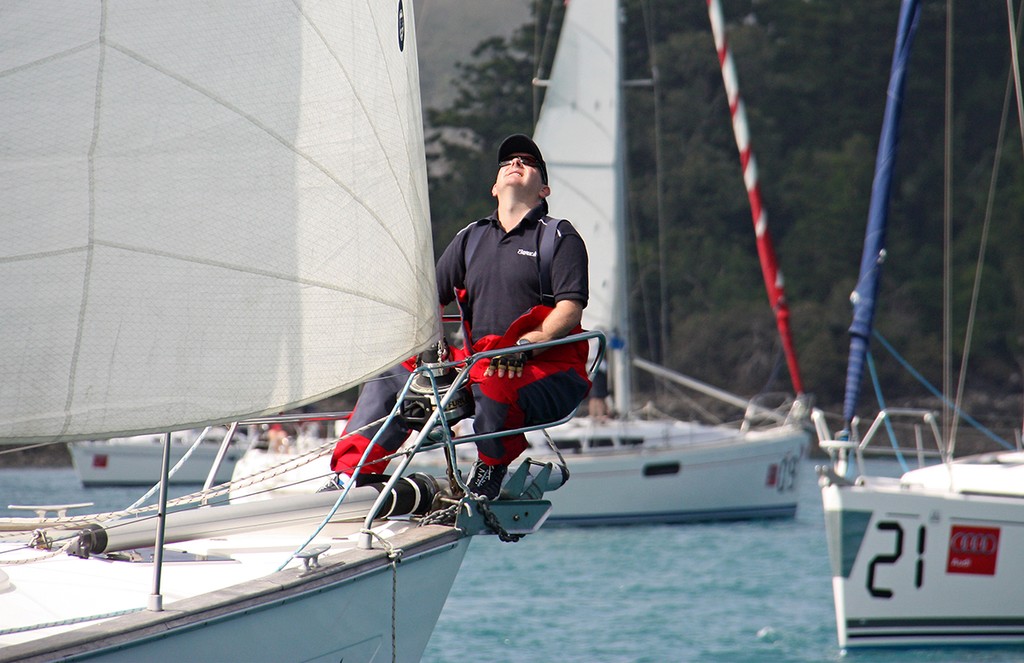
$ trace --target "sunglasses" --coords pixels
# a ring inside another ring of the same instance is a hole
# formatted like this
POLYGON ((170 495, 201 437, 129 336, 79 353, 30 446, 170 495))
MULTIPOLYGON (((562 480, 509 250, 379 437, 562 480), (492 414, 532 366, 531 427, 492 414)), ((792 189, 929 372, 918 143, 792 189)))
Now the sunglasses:
POLYGON ((525 166, 532 168, 540 168, 541 162, 532 156, 526 155, 522 156, 515 156, 505 160, 499 161, 498 166, 499 170, 510 165, 517 160, 525 166))

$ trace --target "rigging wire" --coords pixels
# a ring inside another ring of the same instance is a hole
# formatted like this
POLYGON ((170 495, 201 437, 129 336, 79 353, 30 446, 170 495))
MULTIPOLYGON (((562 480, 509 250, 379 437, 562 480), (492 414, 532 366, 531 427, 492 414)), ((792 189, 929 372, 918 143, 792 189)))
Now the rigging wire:
MULTIPOLYGON (((946 0, 946 11, 945 98, 943 189, 943 277, 942 366, 942 394, 950 394, 951 372, 951 295, 952 281, 951 276, 952 254, 952 189, 951 185, 952 169, 952 144, 953 102, 952 97, 953 75, 953 0, 946 0)), ((942 416, 942 431, 946 440, 951 440, 950 410, 944 398, 942 416)))
MULTIPOLYGON (((1011 94, 1016 91, 1019 118, 1024 117, 1021 113, 1021 103, 1019 73, 1017 62, 1016 42, 1021 30, 1020 16, 1015 23, 1011 0, 1007 0, 1007 9, 1011 48, 1011 69, 1008 73, 1001 118, 998 131, 982 230, 978 251, 974 281, 963 348, 954 408, 954 412, 960 412, 963 402, 968 363, 972 342, 988 239, 990 229, 1002 153, 1008 119, 1011 94)), ((951 426, 949 441, 949 454, 952 458, 956 442, 959 417, 954 417, 951 426)), ((1022 131, 1022 144, 1024 144, 1024 131, 1022 131)))
MULTIPOLYGON (((1018 49, 1018 42, 1021 29, 1020 19, 1017 20, 1016 30, 1014 30, 1014 18, 1011 0, 1007 0, 1008 26, 1010 33, 1011 63, 1011 69, 1015 88, 1018 116, 1022 146, 1022 150, 1024 150, 1024 100, 1022 97, 1020 71, 1018 49)), ((1024 3, 1022 3, 1022 9, 1020 13, 1024 13, 1024 3)))
POLYGON ((659 287, 659 309, 658 343, 652 345, 656 362, 664 364, 668 356, 669 328, 669 312, 667 286, 667 240, 666 215, 664 211, 662 153, 660 99, 660 75, 657 56, 654 11, 647 0, 641 0, 641 9, 645 30, 645 37, 651 74, 653 97, 654 150, 655 164, 655 191, 658 241, 659 287))
MULTIPOLYGON (((909 466, 900 447, 896 432, 890 418, 886 417, 884 423, 887 434, 895 455, 901 467, 903 473, 909 472, 909 466)), ((880 380, 873 356, 869 349, 866 357, 869 374, 879 404, 882 411, 887 409, 881 387, 880 380)))
MULTIPOLYGON (((1022 151, 1024 151, 1024 102, 1022 99, 1020 73, 1020 67, 1017 47, 1021 30, 1020 18, 1018 16, 1016 34, 1011 34, 1011 50, 1012 60, 1011 64, 1014 76, 1018 115, 1018 120, 1020 127, 1020 135, 1022 151)), ((1009 21, 1009 25, 1013 25, 1012 14, 1012 6, 1009 0, 1007 0, 1008 8, 1011 17, 1009 21)), ((1022 7, 1019 14, 1024 14, 1024 0, 1022 0, 1022 7)), ((1021 432, 1019 429, 1018 434, 1020 436, 1021 432)), ((1022 439, 1018 437, 1018 442, 1022 439)))
MULTIPOLYGON (((887 339, 877 330, 872 330, 872 337, 879 342, 902 367, 934 396, 940 400, 945 407, 953 407, 953 405, 938 388, 933 385, 903 357, 887 339)), ((965 412, 958 411, 955 413, 994 442, 1008 449, 1015 448, 1001 437, 986 427, 981 423, 965 412)))

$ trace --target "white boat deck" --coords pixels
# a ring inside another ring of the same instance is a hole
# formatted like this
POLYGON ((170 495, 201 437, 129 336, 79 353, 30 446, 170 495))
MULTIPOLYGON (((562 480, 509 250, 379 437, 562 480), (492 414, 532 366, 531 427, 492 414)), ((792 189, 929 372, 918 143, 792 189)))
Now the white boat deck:
POLYGON ((917 489, 932 492, 952 492, 964 494, 978 494, 1017 497, 1024 497, 1024 452, 997 452, 962 458, 948 464, 939 464, 907 472, 901 477, 900 484, 904 489, 917 489))
MULTIPOLYGON (((3 631, 52 623, 51 629, 31 628, 22 633, 9 632, 0 639, 0 661, 24 660, 22 656, 40 654, 39 639, 51 635, 49 650, 62 655, 113 646, 130 631, 137 637, 140 628, 157 634, 191 621, 209 619, 212 613, 242 610, 247 603, 265 604, 272 593, 284 602, 293 594, 310 591, 310 580, 314 586, 333 585, 345 577, 377 572, 391 564, 387 552, 380 546, 364 551, 356 545, 355 536, 334 537, 328 532, 313 544, 329 544, 332 548, 321 556, 314 576, 304 578, 302 561, 294 559, 283 572, 275 572, 294 549, 295 536, 282 536, 276 544, 265 536, 231 538, 231 542, 213 539, 188 542, 188 554, 182 554, 183 546, 169 546, 162 577, 163 611, 146 610, 146 602, 153 585, 153 567, 149 559, 115 560, 99 557, 69 561, 65 554, 48 561, 7 568, 12 577, 0 577, 0 590, 5 582, 19 589, 5 600, 3 631), (34 592, 60 591, 65 600, 56 614, 26 590, 30 586, 34 592), (74 575, 74 582, 68 582, 67 573, 74 575), (92 619, 99 615, 110 615, 105 619, 92 619)), ((395 531, 381 532, 413 558, 418 550, 436 550, 438 536, 450 542, 441 547, 455 546, 461 538, 458 532, 447 527, 418 527, 398 524, 395 531)))

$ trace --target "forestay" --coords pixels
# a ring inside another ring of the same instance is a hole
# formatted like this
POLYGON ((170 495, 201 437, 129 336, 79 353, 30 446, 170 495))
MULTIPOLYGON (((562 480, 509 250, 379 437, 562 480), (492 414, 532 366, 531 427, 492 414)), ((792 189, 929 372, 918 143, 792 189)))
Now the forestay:
POLYGON ((438 328, 415 43, 405 39, 401 0, 356 3, 250 0, 222 3, 205 0, 45 3, 27 0, 5 3, 0 29, 0 206, 6 219, 0 251, 0 373, 0 441, 67 440, 192 427, 311 402, 346 388, 428 345, 438 328))

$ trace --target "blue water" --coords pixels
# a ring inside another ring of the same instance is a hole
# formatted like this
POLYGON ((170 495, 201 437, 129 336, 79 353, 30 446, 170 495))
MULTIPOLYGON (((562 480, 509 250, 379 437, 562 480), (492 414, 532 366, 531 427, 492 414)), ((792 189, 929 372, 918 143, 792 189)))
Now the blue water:
MULTIPOLYGON (((702 662, 800 662, 847 661, 851 663, 914 662, 1024 662, 1024 648, 925 648, 844 652, 838 648, 821 502, 812 461, 804 461, 799 479, 799 505, 796 519, 689 525, 543 530, 512 545, 493 537, 475 538, 423 659, 431 663, 461 660, 629 663, 702 662)), ((896 462, 872 463, 872 471, 898 476, 896 462)))
MULTIPOLYGON (((492 536, 474 539, 423 659, 426 663, 446 663, 455 661, 603 663, 728 662, 799 662, 848 661, 852 663, 913 662, 1024 662, 1024 648, 870 650, 843 654, 836 645, 830 578, 821 507, 811 460, 801 466, 799 510, 795 519, 712 524, 545 530, 509 545, 492 536)), ((71 468, 51 469, 0 469, 0 515, 18 515, 6 505, 93 501, 100 510, 128 505, 145 491, 138 488, 81 488, 71 468)), ((187 491, 172 487, 173 496, 187 491)))

